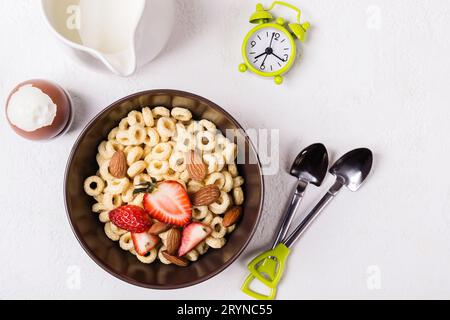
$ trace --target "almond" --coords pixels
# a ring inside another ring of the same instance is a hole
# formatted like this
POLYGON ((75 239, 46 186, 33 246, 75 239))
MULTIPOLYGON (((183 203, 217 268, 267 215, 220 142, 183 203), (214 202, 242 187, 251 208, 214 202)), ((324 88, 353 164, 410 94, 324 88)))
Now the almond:
POLYGON ((203 181, 205 178, 207 174, 207 168, 201 156, 198 152, 194 151, 191 151, 187 154, 186 159, 187 157, 186 162, 187 170, 191 179, 198 181, 203 181))
POLYGON ((166 251, 171 255, 175 255, 177 252, 181 242, 181 232, 177 229, 173 228, 167 232, 166 243, 166 251))
POLYGON ((195 192, 192 196, 192 204, 195 206, 206 206, 211 204, 215 202, 220 196, 220 192, 219 188, 215 185, 208 185, 195 192))
POLYGON ((185 267, 189 264, 188 260, 184 258, 179 257, 172 255, 171 255, 166 251, 162 251, 161 253, 163 256, 165 258, 172 263, 178 266, 185 267))
POLYGON ((222 223, 222 224, 224 227, 228 227, 236 223, 240 218, 242 214, 242 208, 239 206, 235 206, 231 208, 225 213, 222 223))
POLYGON ((153 235, 159 235, 159 234, 164 232, 170 229, 170 225, 160 222, 155 222, 150 228, 148 232, 153 235))
POLYGON ((123 178, 126 176, 127 172, 127 162, 126 157, 123 151, 116 151, 110 161, 109 166, 109 168, 110 174, 116 178, 123 178))

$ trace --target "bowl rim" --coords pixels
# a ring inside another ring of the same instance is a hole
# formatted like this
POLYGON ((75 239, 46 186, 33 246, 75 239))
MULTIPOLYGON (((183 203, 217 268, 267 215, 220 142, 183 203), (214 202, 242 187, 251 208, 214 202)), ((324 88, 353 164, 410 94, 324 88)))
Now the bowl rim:
POLYGON ((215 103, 201 96, 186 91, 170 89, 153 89, 141 91, 131 94, 113 102, 96 114, 84 127, 78 136, 72 147, 66 164, 63 183, 63 192, 66 215, 73 233, 80 245, 88 256, 100 267, 105 271, 114 277, 132 285, 148 289, 167 290, 180 289, 196 285, 208 280, 222 272, 237 260, 246 248, 252 239, 260 221, 263 209, 265 184, 260 159, 255 147, 247 134, 243 128, 235 119, 231 114, 215 103), (241 129, 246 142, 255 154, 259 173, 261 180, 260 193, 261 195, 258 207, 257 217, 252 229, 246 241, 234 255, 225 263, 214 271, 206 275, 195 280, 188 281, 182 284, 176 285, 154 285, 146 284, 124 275, 113 270, 106 264, 101 261, 94 253, 89 250, 85 241, 81 236, 79 231, 75 226, 68 207, 68 178, 69 170, 75 154, 80 144, 93 124, 105 113, 110 111, 124 102, 145 94, 146 95, 177 95, 198 100, 204 103, 222 113, 239 129, 241 129))

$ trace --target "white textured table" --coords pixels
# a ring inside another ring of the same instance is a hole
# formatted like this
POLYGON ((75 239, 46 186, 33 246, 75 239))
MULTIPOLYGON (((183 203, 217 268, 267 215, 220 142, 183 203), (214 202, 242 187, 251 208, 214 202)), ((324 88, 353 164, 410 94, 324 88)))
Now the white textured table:
MULTIPOLYGON (((108 298, 167 299, 246 298, 238 289, 245 275, 245 264, 256 250, 269 243, 293 182, 285 170, 299 150, 310 143, 321 141, 328 146, 332 160, 353 147, 367 146, 374 149, 376 160, 373 174, 359 193, 343 192, 317 220, 298 244, 290 259, 287 274, 279 292, 279 298, 450 298, 450 189, 448 167, 450 155, 449 123, 450 117, 450 37, 450 3, 445 0, 363 0, 305 0, 301 2, 305 17, 315 24, 304 50, 304 59, 288 76, 284 85, 280 87, 251 75, 238 73, 241 39, 250 26, 246 20, 254 8, 254 1, 180 0, 177 26, 169 45, 159 58, 130 78, 121 78, 105 73, 96 73, 65 56, 55 38, 48 32, 38 9, 38 0, 0 1, 0 98, 3 105, 10 89, 20 81, 37 77, 51 79, 66 87, 75 97, 76 117, 73 129, 68 135, 46 144, 27 142, 17 137, 7 126, 3 111, 0 117, 0 224, 0 298, 108 298), (65 164, 73 142, 88 120, 114 100, 137 91, 152 88, 173 88, 190 91, 209 98, 225 108, 246 127, 280 129, 282 174, 266 178, 267 191, 263 218, 250 245, 243 255, 223 273, 200 285, 180 290, 163 292, 134 287, 118 280, 101 270, 82 250, 71 231, 64 210, 62 189, 65 164)), ((311 207, 323 191, 312 187, 307 194, 303 208, 311 207)), ((333 182, 328 176, 324 188, 333 182)))

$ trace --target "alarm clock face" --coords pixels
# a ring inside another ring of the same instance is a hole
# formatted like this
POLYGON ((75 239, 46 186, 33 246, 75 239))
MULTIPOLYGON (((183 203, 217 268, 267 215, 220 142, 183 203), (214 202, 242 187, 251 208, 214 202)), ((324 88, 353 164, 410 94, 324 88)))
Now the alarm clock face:
POLYGON ((288 69, 291 64, 295 54, 295 44, 288 31, 283 28, 278 28, 274 26, 268 26, 266 27, 258 28, 254 30, 247 39, 245 50, 247 61, 250 66, 261 73, 266 73, 269 75, 279 74, 284 70, 288 69))

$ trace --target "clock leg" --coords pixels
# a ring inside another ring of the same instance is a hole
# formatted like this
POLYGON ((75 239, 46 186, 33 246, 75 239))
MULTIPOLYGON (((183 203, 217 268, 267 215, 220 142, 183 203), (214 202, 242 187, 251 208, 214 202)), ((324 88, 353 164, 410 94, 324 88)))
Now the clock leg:
POLYGON ((274 77, 274 81, 277 85, 281 85, 283 82, 283 77, 281 76, 276 76, 274 77))
POLYGON ((246 72, 248 67, 247 66, 246 64, 242 63, 239 65, 239 71, 242 72, 246 72))

